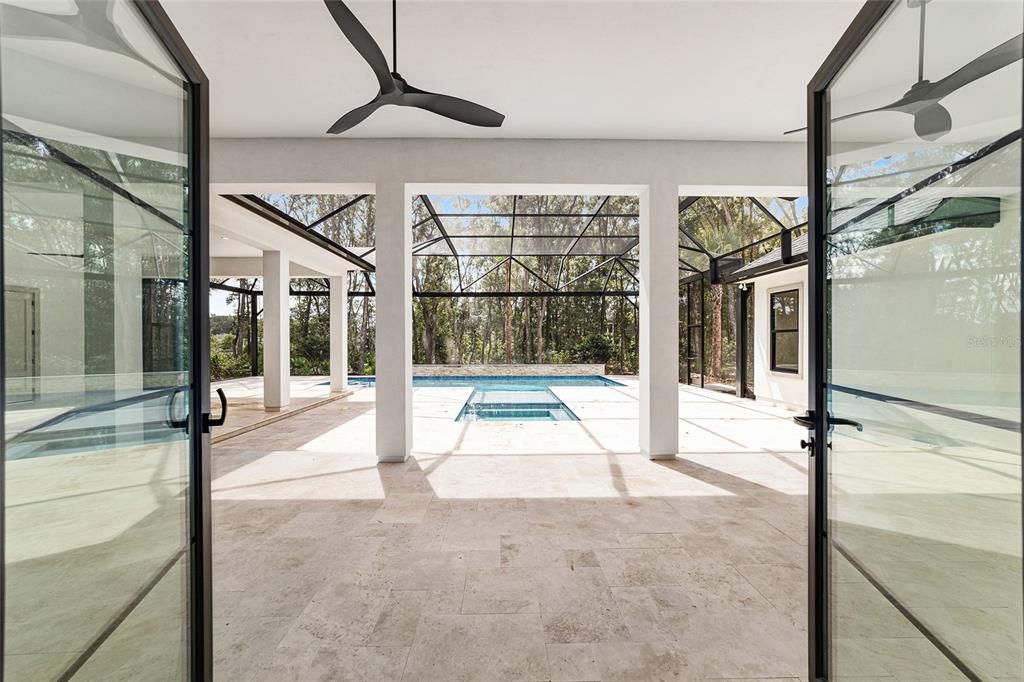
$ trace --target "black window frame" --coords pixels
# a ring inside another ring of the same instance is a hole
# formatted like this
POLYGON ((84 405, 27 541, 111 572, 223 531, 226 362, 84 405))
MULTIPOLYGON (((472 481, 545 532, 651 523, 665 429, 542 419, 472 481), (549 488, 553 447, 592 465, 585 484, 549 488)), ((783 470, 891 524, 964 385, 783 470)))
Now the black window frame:
POLYGON ((800 364, 800 288, 794 288, 769 292, 769 316, 770 326, 769 330, 770 340, 770 370, 774 372, 799 375, 801 369, 800 364), (776 341, 778 333, 795 333, 797 338, 797 349, 796 368, 780 367, 777 362, 776 352, 778 347, 776 341), (796 308, 795 313, 796 327, 777 328, 775 300, 777 296, 790 295, 794 295, 796 302, 796 308))

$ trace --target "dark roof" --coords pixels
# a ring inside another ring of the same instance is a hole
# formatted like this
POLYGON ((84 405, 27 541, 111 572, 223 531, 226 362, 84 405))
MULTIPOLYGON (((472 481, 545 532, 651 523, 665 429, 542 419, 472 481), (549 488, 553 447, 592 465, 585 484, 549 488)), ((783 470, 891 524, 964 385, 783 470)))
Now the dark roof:
POLYGON ((735 280, 748 279, 760 275, 804 265, 807 257, 808 245, 807 232, 792 239, 792 255, 794 259, 791 263, 783 263, 781 247, 776 249, 730 273, 730 279, 735 280))

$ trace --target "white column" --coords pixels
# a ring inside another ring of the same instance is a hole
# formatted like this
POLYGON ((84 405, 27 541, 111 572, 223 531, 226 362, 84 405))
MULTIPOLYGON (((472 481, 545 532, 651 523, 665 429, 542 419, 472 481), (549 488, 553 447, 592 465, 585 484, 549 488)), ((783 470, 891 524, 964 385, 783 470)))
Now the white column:
POLYGON ((378 461, 383 462, 405 462, 412 446, 412 318, 411 279, 412 275, 411 236, 411 197, 406 194, 404 182, 377 183, 375 200, 376 222, 376 443, 378 461))
POLYGON ((348 275, 330 277, 329 281, 330 291, 329 329, 330 339, 330 392, 343 392, 347 390, 348 368, 348 327, 347 320, 348 314, 347 291, 348 275))
POLYGON ((663 180, 651 185, 640 201, 639 369, 640 381, 640 450, 651 459, 673 459, 678 449, 678 426, 679 412, 678 389, 678 186, 663 180))
POLYGON ((263 313, 264 321, 263 336, 264 358, 264 406, 267 411, 278 411, 288 406, 290 394, 289 261, 286 253, 279 251, 263 251, 263 313))

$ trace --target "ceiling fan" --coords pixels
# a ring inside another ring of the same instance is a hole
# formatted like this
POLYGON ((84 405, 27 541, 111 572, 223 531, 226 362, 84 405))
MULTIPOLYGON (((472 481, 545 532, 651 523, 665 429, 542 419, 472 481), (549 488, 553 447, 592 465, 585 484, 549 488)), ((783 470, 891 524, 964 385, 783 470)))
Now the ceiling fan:
MULTIPOLYGON (((833 123, 867 114, 888 111, 905 113, 913 116, 915 133, 924 140, 934 141, 946 135, 952 129, 952 115, 939 101, 963 87, 1021 59, 1024 52, 1024 33, 1015 36, 977 57, 950 74, 934 82, 924 78, 924 55, 926 7, 931 0, 907 0, 909 8, 920 7, 918 58, 918 79, 900 99, 883 106, 849 114, 832 119, 833 123)), ((788 134, 807 130, 803 127, 784 132, 788 134)))
POLYGON ((380 107, 387 105, 415 107, 464 123, 486 127, 499 127, 505 119, 504 115, 478 104, 454 97, 420 90, 407 83, 397 70, 397 0, 392 0, 393 48, 392 68, 389 68, 381 49, 368 32, 342 0, 325 0, 325 4, 340 29, 372 69, 379 83, 379 92, 373 100, 345 114, 328 129, 328 133, 337 134, 350 129, 364 120, 380 107))

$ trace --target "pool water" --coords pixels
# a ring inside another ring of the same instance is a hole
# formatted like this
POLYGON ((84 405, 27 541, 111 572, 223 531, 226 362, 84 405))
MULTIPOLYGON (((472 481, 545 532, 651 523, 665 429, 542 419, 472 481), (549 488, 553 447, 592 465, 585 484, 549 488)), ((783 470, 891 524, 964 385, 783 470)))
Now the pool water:
POLYGON ((505 383, 507 384, 477 385, 457 417, 456 421, 577 421, 576 415, 547 387, 537 385, 505 383))

